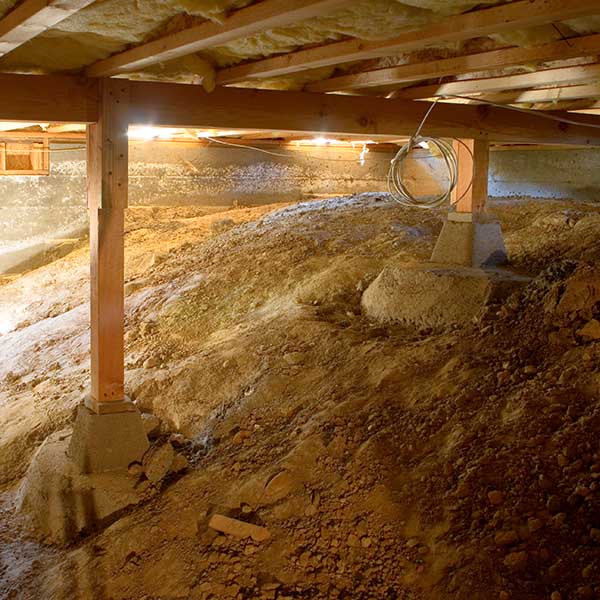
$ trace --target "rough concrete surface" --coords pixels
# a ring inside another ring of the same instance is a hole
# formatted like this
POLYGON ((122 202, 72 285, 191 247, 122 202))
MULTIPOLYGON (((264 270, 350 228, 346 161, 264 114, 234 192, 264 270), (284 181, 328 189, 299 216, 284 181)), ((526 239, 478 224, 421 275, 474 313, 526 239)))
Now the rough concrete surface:
POLYGON ((108 520, 128 506, 136 504, 143 498, 143 494, 136 490, 136 478, 130 476, 127 471, 115 473, 82 474, 67 452, 71 435, 69 430, 63 430, 48 437, 39 448, 32 461, 19 491, 18 505, 20 512, 26 516, 32 534, 48 542, 62 544, 73 539, 82 532, 90 530, 108 520))
POLYGON ((80 473, 99 473, 127 469, 132 462, 140 462, 149 446, 141 416, 137 410, 129 412, 97 415, 84 406, 80 405, 77 410, 77 414, 68 451, 69 456, 78 467, 80 473))
POLYGON ((506 271, 465 268, 450 268, 446 266, 423 263, 387 266, 363 294, 361 304, 363 312, 366 316, 382 322, 404 322, 412 325, 437 328, 467 322, 482 314, 487 304, 505 297, 517 288, 526 284, 529 278, 514 275, 506 271))
POLYGON ((436 242, 432 257, 433 262, 471 267, 491 267, 504 264, 508 260, 500 223, 489 218, 483 221, 465 222, 454 220, 450 214, 436 242))
MULTIPOLYGON (((129 202, 131 206, 185 205, 226 206, 237 204, 264 204, 277 201, 296 201, 309 197, 385 189, 387 172, 392 153, 373 151, 366 155, 364 166, 358 162, 362 147, 271 147, 280 157, 249 149, 226 147, 216 143, 209 147, 191 144, 131 140, 130 144, 129 165, 129 202)), ((39 256, 65 244, 65 240, 76 240, 85 236, 88 222, 85 194, 86 165, 84 143, 78 144, 51 144, 50 176, 0 177, 0 274, 34 266, 39 256)))
POLYGON ((600 183, 598 165, 600 149, 581 149, 564 147, 559 149, 506 149, 490 153, 490 164, 489 192, 491 197, 530 197, 544 199, 557 199, 566 198, 586 202, 598 202, 600 183))
MULTIPOLYGON (((189 144, 132 141, 130 146, 129 201, 131 206, 264 204, 277 201, 298 201, 308 197, 388 189, 386 179, 392 152, 369 151, 364 167, 359 164, 358 155, 362 148, 297 148, 293 146, 277 147, 278 157, 247 149, 214 145, 205 147, 189 144)), ((82 144, 51 144, 50 176, 0 177, 0 274, 35 268, 46 253, 57 250, 65 253, 67 246, 86 236, 87 216, 85 196, 85 150, 82 144)), ((597 168, 599 149, 560 151, 507 150, 491 152, 490 161, 490 197, 533 196, 543 198, 572 198, 596 202, 600 185, 597 168)), ((407 160, 405 177, 410 188, 421 194, 438 193, 446 183, 441 161, 419 156, 419 160, 407 160)))

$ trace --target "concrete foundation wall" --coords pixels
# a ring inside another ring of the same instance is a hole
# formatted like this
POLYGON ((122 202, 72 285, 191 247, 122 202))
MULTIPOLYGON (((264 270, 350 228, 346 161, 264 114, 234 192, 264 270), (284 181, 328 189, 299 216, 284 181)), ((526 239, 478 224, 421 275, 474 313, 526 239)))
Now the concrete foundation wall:
MULTIPOLYGON (((360 148, 263 146, 263 152, 215 144, 205 148, 195 144, 132 141, 130 145, 130 205, 192 204, 225 206, 237 203, 243 205, 297 200, 328 195, 388 190, 386 179, 392 152, 370 151, 363 166, 359 162, 360 148)), ((59 246, 67 250, 71 241, 84 235, 87 228, 85 192, 85 148, 82 144, 52 144, 50 177, 0 177, 0 274, 20 268, 34 257, 59 246)), ((537 198, 567 198, 600 202, 600 149, 584 150, 502 150, 491 152, 490 197, 530 196, 537 198)), ((406 174, 412 188, 427 193, 436 192, 441 179, 438 160, 423 160, 407 165, 406 174)))
MULTIPOLYGON (((215 144, 207 148, 194 144, 132 141, 130 145, 129 190, 129 205, 195 205, 219 206, 263 204, 281 201, 292 201, 328 195, 384 190, 387 173, 392 153, 373 151, 366 154, 364 166, 359 163, 360 148, 262 146, 266 152, 215 144)), ((0 176, 0 274, 20 268, 34 257, 54 249, 60 244, 68 249, 70 240, 81 237, 88 227, 85 193, 86 152, 83 144, 53 144, 51 148, 50 175, 45 177, 29 176, 0 176)))
POLYGON ((523 196, 546 199, 570 199, 589 202, 600 202, 600 149, 553 149, 549 150, 500 150, 491 153, 489 191, 491 197, 510 197, 523 196))

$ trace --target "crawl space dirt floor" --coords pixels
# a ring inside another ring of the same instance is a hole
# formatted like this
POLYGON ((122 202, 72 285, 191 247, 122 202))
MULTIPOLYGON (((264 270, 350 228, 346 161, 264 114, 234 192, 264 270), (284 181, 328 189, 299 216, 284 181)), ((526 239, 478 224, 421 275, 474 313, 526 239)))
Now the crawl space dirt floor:
POLYGON ((387 264, 428 260, 443 221, 442 212, 415 212, 399 207, 382 193, 295 204, 231 209, 217 214, 201 208, 128 208, 126 254, 126 381, 128 393, 141 410, 160 419, 151 439, 155 447, 169 444, 187 457, 188 467, 152 485, 139 476, 147 492, 145 502, 63 548, 49 547, 30 538, 14 507, 18 486, 36 448, 50 434, 68 426, 88 387, 88 250, 84 245, 70 254, 0 286, 0 316, 13 330, 0 338, 0 598, 30 600, 105 599, 123 600, 216 599, 587 600, 600 595, 600 205, 520 200, 492 203, 492 211, 501 219, 513 270, 532 276, 531 282, 469 323, 437 330, 371 322, 361 314, 360 295, 387 264), (237 537, 208 526, 216 513, 254 526, 265 535, 237 537))

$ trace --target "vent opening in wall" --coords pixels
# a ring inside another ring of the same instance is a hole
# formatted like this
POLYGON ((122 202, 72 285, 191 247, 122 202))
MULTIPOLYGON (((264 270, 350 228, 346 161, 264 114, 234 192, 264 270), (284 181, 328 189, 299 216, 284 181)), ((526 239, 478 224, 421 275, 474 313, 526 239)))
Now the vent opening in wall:
POLYGON ((47 139, 39 142, 0 142, 0 175, 49 175, 49 144, 47 139))

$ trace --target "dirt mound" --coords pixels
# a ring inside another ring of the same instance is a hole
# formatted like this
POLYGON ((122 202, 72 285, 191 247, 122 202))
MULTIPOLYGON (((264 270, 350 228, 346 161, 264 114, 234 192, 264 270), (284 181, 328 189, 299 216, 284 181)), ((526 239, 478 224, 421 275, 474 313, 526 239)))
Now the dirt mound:
MULTIPOLYGON (((386 265, 428 258, 443 215, 407 211, 377 195, 297 205, 260 216, 272 209, 130 223, 128 242, 136 268, 129 271, 127 355, 129 393, 185 437, 191 469, 152 501, 69 551, 44 556, 44 565, 15 576, 2 589, 19 589, 23 597, 72 598, 315 598, 452 598, 486 599, 593 598, 600 593, 600 530, 597 481, 600 472, 599 345, 594 332, 598 319, 598 247, 590 248, 589 230, 561 220, 565 205, 534 203, 499 208, 511 257, 536 278, 474 324, 435 334, 409 327, 371 323, 359 313, 360 294, 386 265), (543 218, 555 224, 556 247, 549 253, 543 218), (211 229, 209 220, 232 218, 237 226, 211 229)), ((25 458, 12 459, 4 480, 17 475, 36 443, 27 433, 37 418, 41 433, 57 427, 48 417, 52 405, 40 390, 54 393, 66 420, 70 407, 60 392, 76 382, 85 385, 85 356, 74 379, 70 356, 77 340, 86 345, 83 303, 71 292, 73 308, 53 317, 43 316, 55 305, 23 308, 31 323, 0 339, 3 351, 18 340, 0 413, 25 458), (46 362, 23 369, 41 330, 44 350, 62 354, 57 368, 46 362), (26 387, 44 372, 48 382, 26 387)), ((54 267, 55 283, 76 290, 85 255, 26 276, 34 286, 54 267)), ((579 222, 592 222, 600 210, 582 207, 579 222)))
POLYGON ((400 263, 385 268, 363 294, 361 302, 363 314, 370 318, 383 323, 398 322, 434 330, 445 329, 479 319, 485 311, 494 310, 493 305, 499 303, 509 295, 528 281, 526 277, 516 275, 506 270, 487 270, 426 263, 400 263))

